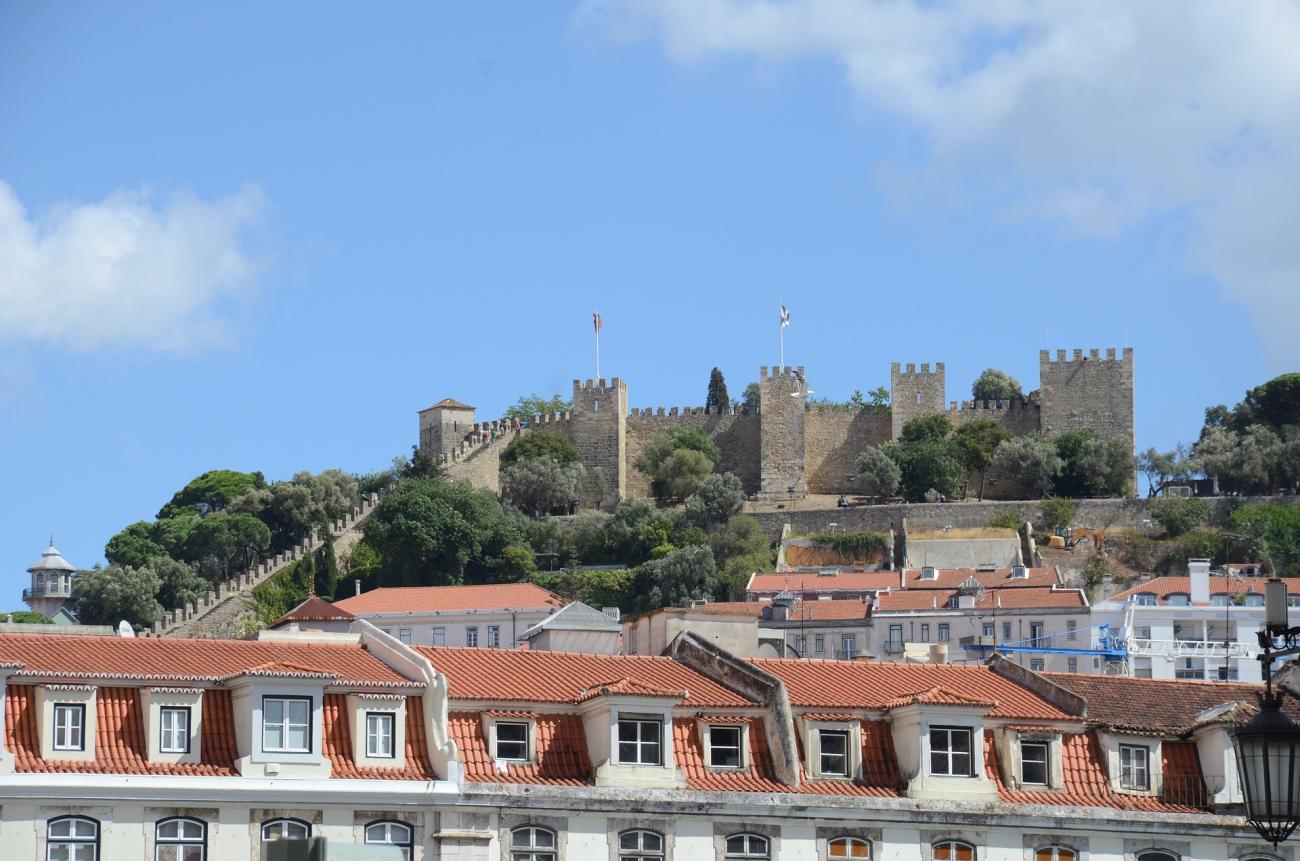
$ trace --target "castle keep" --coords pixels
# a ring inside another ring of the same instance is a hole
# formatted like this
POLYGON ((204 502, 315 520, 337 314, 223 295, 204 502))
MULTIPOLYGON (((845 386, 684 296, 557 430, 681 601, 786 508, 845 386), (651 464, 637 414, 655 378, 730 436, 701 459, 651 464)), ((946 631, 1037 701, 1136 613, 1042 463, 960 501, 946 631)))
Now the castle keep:
MULTIPOLYGON (((712 437, 721 454, 719 471, 735 473, 749 494, 776 500, 812 494, 855 493, 854 460, 863 449, 897 439, 908 420, 945 412, 957 426, 978 419, 991 419, 1016 435, 1039 431, 1050 437, 1071 430, 1089 429, 1134 447, 1133 357, 1131 348, 1112 350, 1039 351, 1039 388, 1018 400, 997 402, 946 401, 945 364, 891 365, 891 407, 825 406, 807 403, 808 381, 804 367, 760 367, 760 410, 689 407, 629 408, 628 385, 621 379, 574 381, 571 411, 534 417, 529 427, 557 431, 574 442, 589 473, 582 506, 610 508, 624 498, 650 495, 649 480, 633 466, 649 442, 661 432, 677 426, 694 426, 712 437)), ((499 489, 499 456, 514 432, 502 421, 476 423, 474 408, 449 398, 419 412, 419 446, 444 460, 452 476, 495 491, 499 489)))

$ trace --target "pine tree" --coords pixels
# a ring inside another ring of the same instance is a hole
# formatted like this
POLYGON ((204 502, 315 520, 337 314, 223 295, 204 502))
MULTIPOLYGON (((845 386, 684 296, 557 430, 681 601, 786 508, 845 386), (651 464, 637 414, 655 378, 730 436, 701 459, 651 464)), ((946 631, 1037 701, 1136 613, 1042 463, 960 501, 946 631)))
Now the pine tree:
POLYGON ((705 405, 706 411, 715 407, 725 411, 731 405, 725 381, 722 373, 719 368, 714 367, 711 372, 705 405))

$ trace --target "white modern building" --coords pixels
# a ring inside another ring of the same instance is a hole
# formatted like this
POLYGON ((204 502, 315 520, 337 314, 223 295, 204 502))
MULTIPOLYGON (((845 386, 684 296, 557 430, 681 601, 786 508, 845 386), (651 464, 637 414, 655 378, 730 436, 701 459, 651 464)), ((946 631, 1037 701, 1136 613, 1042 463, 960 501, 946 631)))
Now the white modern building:
POLYGON ((334 608, 371 623, 407 644, 491 648, 514 648, 519 644, 524 633, 564 607, 568 602, 547 590, 529 583, 425 587, 390 587, 378 588, 335 602, 334 608))

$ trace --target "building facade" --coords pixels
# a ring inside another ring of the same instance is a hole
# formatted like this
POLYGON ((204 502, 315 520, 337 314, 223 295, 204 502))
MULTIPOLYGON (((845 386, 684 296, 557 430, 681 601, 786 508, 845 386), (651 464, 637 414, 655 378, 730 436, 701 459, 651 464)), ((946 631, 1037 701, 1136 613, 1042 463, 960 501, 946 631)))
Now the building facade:
POLYGON ((373 624, 407 644, 493 648, 513 648, 519 644, 525 632, 563 608, 567 602, 549 591, 528 583, 427 587, 383 587, 334 602, 333 608, 373 624))

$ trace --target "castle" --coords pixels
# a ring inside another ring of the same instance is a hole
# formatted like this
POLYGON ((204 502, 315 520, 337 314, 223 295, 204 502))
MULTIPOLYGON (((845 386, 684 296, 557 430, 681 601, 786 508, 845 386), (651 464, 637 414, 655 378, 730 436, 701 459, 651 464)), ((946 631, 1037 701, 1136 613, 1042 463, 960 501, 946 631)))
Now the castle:
MULTIPOLYGON (((661 432, 677 426, 695 426, 712 437, 721 455, 718 471, 735 473, 748 493, 760 499, 781 500, 812 494, 855 494, 855 458, 866 448, 897 439, 906 423, 918 417, 946 412, 956 426, 978 419, 991 419, 1016 435, 1039 431, 1050 437, 1072 430, 1091 429, 1101 436, 1123 440, 1131 450, 1134 445, 1134 382, 1132 349, 1110 350, 1039 351, 1039 388, 1020 400, 998 402, 946 401, 945 364, 891 364, 891 406, 824 406, 807 403, 808 379, 803 366, 761 367, 759 411, 694 407, 629 408, 628 387, 622 379, 574 381, 572 405, 568 412, 536 416, 528 426, 560 432, 574 443, 589 474, 581 502, 584 507, 610 508, 625 498, 650 495, 649 480, 633 466, 649 442, 661 432)), ((504 421, 476 423, 474 407, 449 398, 419 412, 419 447, 446 462, 450 474, 491 490, 499 490, 499 455, 514 432, 504 421)))

